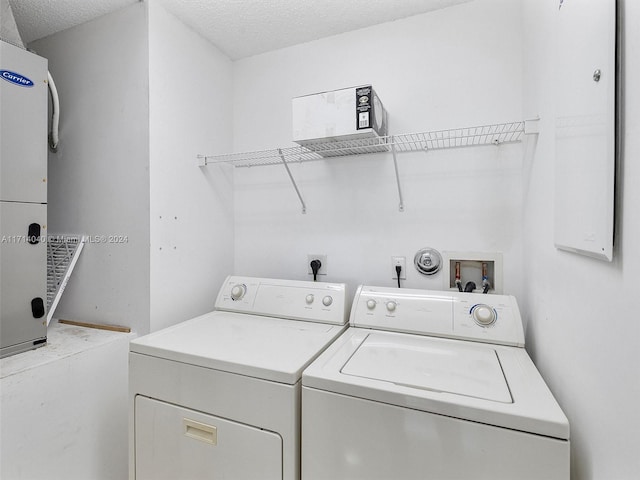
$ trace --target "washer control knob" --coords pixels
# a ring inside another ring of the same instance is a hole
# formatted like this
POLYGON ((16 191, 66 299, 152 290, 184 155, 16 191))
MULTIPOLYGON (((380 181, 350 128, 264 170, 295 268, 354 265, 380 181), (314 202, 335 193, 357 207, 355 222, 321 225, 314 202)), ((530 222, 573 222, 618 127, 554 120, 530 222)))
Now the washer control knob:
POLYGON ((391 301, 386 302, 386 307, 389 312, 392 312, 396 310, 397 304, 395 301, 391 300, 391 301))
POLYGON ((232 300, 236 301, 241 300, 244 296, 246 292, 246 286, 243 284, 237 284, 232 287, 231 292, 231 296, 232 300))
POLYGON ((323 305, 327 307, 331 305, 333 301, 333 299, 331 296, 327 295, 322 300, 323 305))
POLYGON ((314 295, 312 294, 308 294, 307 296, 306 294, 305 300, 307 304, 312 304, 314 300, 314 295))
POLYGON ((369 299, 368 301, 367 299, 366 305, 369 310, 373 310, 376 307, 377 303, 375 300, 371 299, 369 299))
POLYGON ((485 304, 478 304, 473 307, 471 311, 472 317, 477 324, 481 326, 489 326, 495 323, 497 316, 495 310, 491 307, 485 304))

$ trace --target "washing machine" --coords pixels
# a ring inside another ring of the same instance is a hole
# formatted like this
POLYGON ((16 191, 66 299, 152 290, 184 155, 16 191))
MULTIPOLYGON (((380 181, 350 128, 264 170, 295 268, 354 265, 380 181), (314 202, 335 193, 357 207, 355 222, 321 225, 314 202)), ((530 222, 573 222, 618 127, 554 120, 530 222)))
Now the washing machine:
POLYGON ((333 479, 414 479, 569 480, 569 422, 525 350, 522 322, 515 298, 511 296, 385 288, 362 286, 357 290, 351 311, 350 328, 302 373, 302 476, 304 480, 333 479))
POLYGON ((218 294, 213 312, 134 340, 130 345, 130 479, 181 479, 299 479, 300 473, 301 373, 348 326, 345 284, 321 283, 232 276, 226 279, 218 294))

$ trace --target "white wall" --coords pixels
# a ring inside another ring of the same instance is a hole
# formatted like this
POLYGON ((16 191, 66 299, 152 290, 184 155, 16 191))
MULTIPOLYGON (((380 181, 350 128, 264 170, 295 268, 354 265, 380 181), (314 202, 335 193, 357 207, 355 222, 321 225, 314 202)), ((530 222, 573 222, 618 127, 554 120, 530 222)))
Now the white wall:
POLYGON ((88 243, 83 252, 56 312, 56 317, 91 322, 127 325, 140 332, 149 331, 149 149, 148 54, 146 4, 140 3, 33 43, 30 47, 49 60, 49 66, 59 91, 62 111, 60 121, 60 141, 58 153, 49 155, 49 234, 84 234, 92 237, 118 235, 126 236, 126 243, 88 243))
MULTIPOLYGON (((307 279, 307 252, 328 254, 328 281, 347 282, 352 289, 358 284, 393 285, 390 255, 407 256, 407 287, 440 289, 444 281, 441 274, 431 278, 419 275, 412 265, 414 253, 426 245, 440 250, 504 252, 505 292, 519 294, 521 289, 521 181, 522 146, 517 144, 399 155, 400 180, 404 190, 406 211, 400 214, 392 158, 386 154, 324 160, 291 167, 308 207, 304 216, 284 169, 275 166, 235 170, 235 273, 307 279)), ((234 63, 234 152, 292 145, 291 98, 301 95, 371 82, 389 113, 390 134, 426 131, 522 119, 522 47, 520 2, 480 0, 465 4, 240 60, 234 63)))
POLYGON ((568 417, 571 425, 572 459, 572 479, 588 480, 640 478, 640 409, 640 328, 634 303, 636 278, 640 264, 640 217, 636 209, 640 201, 640 90, 640 32, 636 27, 640 21, 640 3, 622 0, 618 3, 623 15, 623 47, 622 158, 618 177, 616 237, 613 262, 608 263, 557 250, 553 247, 553 164, 555 152, 554 137, 554 59, 558 2, 554 0, 525 0, 524 5, 524 51, 525 115, 541 114, 542 124, 538 142, 529 142, 524 189, 524 271, 528 280, 521 303, 528 324, 527 335, 528 349, 568 417))
POLYGON ((88 243, 56 312, 56 317, 130 326, 139 333, 145 333, 211 310, 219 284, 233 269, 233 216, 232 175, 229 169, 197 168, 195 155, 230 151, 232 145, 231 60, 164 10, 157 2, 143 2, 39 41, 32 46, 48 59, 62 99, 61 140, 58 154, 50 154, 49 231, 53 233, 81 233, 89 235, 126 235, 127 243, 88 243))
POLYGON ((232 173, 229 168, 210 167, 200 168, 196 165, 196 154, 226 153, 232 149, 232 65, 230 60, 215 47, 188 28, 156 2, 149 2, 150 169, 150 207, 151 331, 155 330, 212 310, 218 288, 233 269, 233 186, 232 173))

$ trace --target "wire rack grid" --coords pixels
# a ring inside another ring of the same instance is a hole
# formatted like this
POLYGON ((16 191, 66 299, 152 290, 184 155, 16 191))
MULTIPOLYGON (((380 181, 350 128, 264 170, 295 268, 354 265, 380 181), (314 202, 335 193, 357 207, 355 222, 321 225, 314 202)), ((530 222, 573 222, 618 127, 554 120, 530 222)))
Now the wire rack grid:
POLYGON ((300 163, 334 157, 375 153, 391 151, 398 152, 424 151, 440 149, 512 143, 521 141, 525 131, 525 121, 518 121, 487 125, 426 132, 421 132, 337 141, 320 141, 291 147, 220 155, 198 155, 201 165, 228 163, 238 167, 249 167, 271 165, 286 163, 300 163))
POLYGON ((59 235, 55 236, 50 236, 47 240, 47 310, 48 308, 47 322, 49 323, 60 299, 83 247, 85 242, 85 237, 77 235, 59 235))

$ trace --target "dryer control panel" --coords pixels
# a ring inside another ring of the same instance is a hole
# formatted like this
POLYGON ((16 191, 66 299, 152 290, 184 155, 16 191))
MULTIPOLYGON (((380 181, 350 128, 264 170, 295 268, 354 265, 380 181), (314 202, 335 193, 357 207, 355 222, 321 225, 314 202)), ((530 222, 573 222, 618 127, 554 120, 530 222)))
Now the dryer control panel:
POLYGON ((342 325, 347 323, 347 315, 346 288, 345 284, 259 278, 251 277, 229 276, 223 284, 218 294, 215 306, 216 310, 220 310, 274 317, 342 325))
POLYGON ((355 327, 370 328, 475 341, 516 346, 524 346, 524 335, 521 317, 515 297, 506 295, 485 295, 481 294, 362 286, 357 290, 351 311, 350 324, 355 327))

